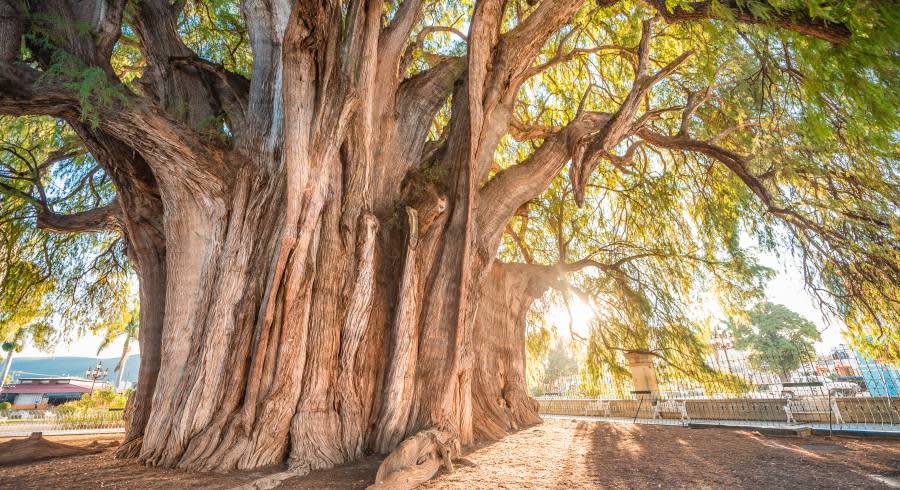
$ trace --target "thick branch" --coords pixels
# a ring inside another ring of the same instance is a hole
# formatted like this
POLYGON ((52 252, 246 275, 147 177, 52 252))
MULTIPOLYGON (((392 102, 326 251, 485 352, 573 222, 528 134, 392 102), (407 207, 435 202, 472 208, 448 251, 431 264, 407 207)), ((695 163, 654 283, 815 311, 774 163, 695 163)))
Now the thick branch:
POLYGON ((832 44, 840 44, 848 40, 852 34, 846 26, 838 23, 829 23, 823 20, 813 18, 801 10, 793 10, 779 11, 773 7, 774 15, 769 19, 758 18, 741 6, 742 2, 736 0, 700 1, 682 7, 668 8, 666 0, 644 0, 656 8, 667 22, 671 23, 716 18, 716 8, 722 8, 727 9, 736 21, 748 24, 773 24, 785 29, 827 41, 832 44), (715 2, 718 6, 714 7, 715 2))
POLYGON ((59 83, 43 83, 37 87, 40 72, 22 64, 0 61, 0 114, 13 116, 38 115, 78 118, 79 114, 79 102, 76 94, 59 83))
POLYGON ((470 35, 469 57, 469 99, 479 107, 470 107, 472 116, 471 133, 472 160, 476 163, 476 174, 481 181, 490 170, 493 153, 500 139, 508 127, 515 97, 537 55, 550 37, 575 14, 583 2, 578 0, 544 1, 525 19, 505 34, 499 36, 499 28, 502 21, 502 7, 496 4, 496 10, 487 8, 490 2, 484 2, 480 27, 473 16, 473 31, 470 35), (484 31, 477 31, 476 27, 484 31))
POLYGON ((769 212, 801 228, 828 235, 827 231, 797 211, 780 206, 775 198, 761 180, 749 170, 746 157, 711 143, 692 139, 684 135, 673 137, 663 135, 648 128, 643 128, 638 131, 638 136, 651 144, 662 148, 700 153, 719 161, 735 174, 762 202, 769 212))
MULTIPOLYGON (((216 145, 208 145, 196 131, 183 123, 171 119, 155 105, 142 98, 123 94, 122 100, 116 99, 107 106, 96 105, 91 115, 99 128, 110 134, 114 134, 133 149, 141 153, 145 160, 152 165, 159 178, 170 182, 191 185, 197 190, 208 189, 214 194, 228 186, 234 169, 226 153, 216 145)), ((0 114, 17 116, 34 115, 47 115, 74 122, 84 122, 77 89, 67 86, 64 81, 47 82, 40 79, 41 72, 21 64, 0 62, 0 114)))
POLYGON ((284 36, 293 3, 289 0, 241 0, 241 10, 246 23, 250 47, 253 54, 253 65, 248 106, 247 128, 243 134, 238 135, 238 148, 250 154, 260 154, 262 159, 272 161, 274 156, 280 151, 283 118, 281 77, 282 49, 284 36))
POLYGON ((422 8, 424 0, 404 0, 395 14, 391 22, 381 33, 379 39, 379 70, 385 71, 384 76, 398 79, 402 75, 399 71, 401 53, 416 23, 421 16, 422 8))
MULTIPOLYGON (((145 92, 154 98, 158 106, 170 114, 173 119, 178 118, 188 123, 192 128, 200 129, 221 114, 222 110, 214 87, 216 78, 212 77, 208 69, 197 64, 183 62, 198 57, 182 40, 178 32, 178 20, 183 2, 171 3, 167 0, 143 0, 136 5, 132 20, 147 66, 139 81, 145 92), (179 60, 178 69, 174 69, 173 60, 179 60)), ((233 132, 244 128, 232 127, 233 132)))
POLYGON ((634 83, 626 98, 611 119, 589 143, 586 147, 580 148, 573 159, 570 174, 576 202, 582 206, 584 199, 584 189, 588 180, 596 165, 597 156, 607 153, 632 131, 635 125, 635 116, 643 99, 655 85, 670 75, 692 55, 693 51, 686 51, 653 74, 648 74, 650 58, 650 42, 652 35, 652 19, 642 23, 642 36, 637 49, 638 57, 634 83))
POLYGON ((72 214, 59 214, 46 209, 37 214, 37 226, 43 230, 60 233, 77 233, 107 231, 122 231, 122 211, 117 201, 105 206, 72 214))
MULTIPOLYGON (((650 74, 650 40, 652 36, 652 21, 645 21, 642 26, 642 36, 637 48, 637 59, 635 80, 630 91, 617 111, 613 114, 583 112, 565 128, 554 135, 548 136, 541 148, 525 161, 499 173, 485 185, 481 192, 482 205, 479 210, 479 224, 482 237, 486 238, 485 252, 493 247, 498 241, 505 224, 519 206, 540 194, 558 173, 570 158, 572 162, 570 178, 572 182, 576 202, 583 203, 585 185, 596 164, 597 158, 603 155, 609 155, 610 150, 653 116, 635 118, 641 102, 654 85, 670 75, 690 57, 691 51, 683 53, 657 71, 650 74)), ((631 147, 631 154, 638 147, 631 147)), ((620 158, 616 163, 623 164, 620 158)))
POLYGON ((485 251, 494 249, 507 221, 521 205, 543 192, 571 157, 575 148, 581 145, 583 140, 599 127, 604 127, 609 123, 611 115, 606 113, 584 112, 560 131, 547 137, 542 145, 528 158, 522 162, 498 173, 480 190, 479 199, 478 220, 480 231, 479 235, 485 240, 485 251))
POLYGON ((216 89, 214 92, 228 117, 232 131, 243 131, 245 127, 245 119, 249 100, 250 81, 241 75, 228 71, 220 64, 210 62, 194 56, 172 58, 170 62, 177 67, 192 66, 211 76, 210 84, 216 89))

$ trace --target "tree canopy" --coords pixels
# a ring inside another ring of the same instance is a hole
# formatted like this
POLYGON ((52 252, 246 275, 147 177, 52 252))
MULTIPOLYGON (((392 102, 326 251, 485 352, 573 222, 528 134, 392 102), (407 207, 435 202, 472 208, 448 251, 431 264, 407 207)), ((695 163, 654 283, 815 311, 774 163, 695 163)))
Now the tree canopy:
MULTIPOLYGON (((615 219, 632 234, 657 232, 703 240, 731 240, 723 245, 738 250, 752 236, 767 248, 798 254, 811 291, 847 323, 854 339, 883 357, 897 356, 896 258, 897 172, 896 163, 897 91, 890 82, 897 76, 897 41, 891 33, 899 15, 889 2, 799 0, 771 3, 756 0, 743 2, 587 2, 564 28, 548 37, 516 96, 510 133, 501 140, 493 160, 494 173, 511 166, 535 168, 543 141, 576 129, 577 124, 625 108, 640 115, 606 144, 591 134, 581 152, 589 153, 572 162, 569 183, 578 202, 590 186, 610 210, 599 219, 615 219), (644 55, 658 68, 638 87, 631 86, 639 69, 641 29, 648 29, 644 55), (818 22, 812 37, 768 27, 799 25, 811 18, 818 22), (685 233, 684 218, 692 218, 709 233, 685 233), (642 25, 654 13, 670 24, 642 25), (721 19, 713 23, 682 22, 705 17, 721 19)), ((115 235, 47 234, 35 230, 77 226, 71 221, 54 225, 54 216, 95 211, 91 228, 115 228, 114 220, 99 213, 115 199, 110 179, 69 128, 46 118, 3 118, 3 229, 8 241, 4 293, 38 298, 41 292, 28 293, 27 275, 40 270, 47 280, 39 281, 50 295, 35 303, 71 311, 70 305, 91 307, 78 320, 110 321, 122 308, 98 306, 117 301, 125 266, 121 242, 115 235)), ((119 106, 140 93, 148 58, 132 28, 140 13, 129 6, 109 59, 115 75, 101 75, 54 39, 59 19, 35 13, 18 52, 11 55, 29 65, 45 87, 61 84, 77 95, 78 117, 90 125, 99 125, 100 110, 119 106)), ((210 63, 239 77, 249 77, 253 66, 245 21, 236 2, 185 2, 178 16, 178 33, 193 55, 173 63, 210 63)), ((428 2, 401 61, 410 77, 465 53, 469 2, 428 2)), ((236 126, 224 105, 217 116, 191 123, 207 137, 231 146, 236 126)), ((531 2, 512 2, 504 20, 507 31, 532 13, 531 2)), ((431 135, 438 138, 450 112, 440 112, 431 135)), ((396 14, 396 6, 385 3, 385 19, 396 14)))
POLYGON ((0 339, 12 338, 20 330, 42 325, 45 331, 43 347, 51 345, 63 337, 118 328, 135 302, 133 287, 128 283, 129 267, 117 221, 104 213, 115 206, 115 190, 109 178, 66 125, 49 118, 13 118, 0 116, 0 223, 4 250, 0 277, 0 339))
POLYGON ((814 324, 797 313, 782 305, 766 302, 761 302, 752 308, 747 322, 729 322, 729 329, 735 340, 734 348, 750 351, 749 359, 754 368, 764 370, 780 376, 785 380, 805 362, 813 361, 815 357, 814 342, 820 340, 821 336, 814 324))

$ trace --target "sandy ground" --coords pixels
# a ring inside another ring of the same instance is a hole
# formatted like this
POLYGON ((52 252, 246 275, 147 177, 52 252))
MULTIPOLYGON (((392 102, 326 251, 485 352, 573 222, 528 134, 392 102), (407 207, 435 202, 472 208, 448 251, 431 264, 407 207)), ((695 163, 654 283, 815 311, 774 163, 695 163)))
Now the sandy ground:
MULTIPOLYGON (((752 432, 723 429, 691 429, 679 427, 560 421, 556 420, 519 432, 495 443, 478 447, 456 461, 454 473, 441 473, 424 487, 474 490, 484 488, 640 488, 786 488, 890 488, 888 481, 900 485, 900 440, 765 436, 752 432)), ((181 471, 147 468, 130 461, 114 460, 111 448, 102 453, 0 468, 0 488, 167 488, 235 488, 279 470, 223 474, 194 474, 181 471)), ((372 481, 380 459, 372 457, 354 464, 284 481, 281 488, 311 489, 328 488, 363 488, 372 481)), ((63 436, 50 439, 72 445, 87 445, 94 441, 117 440, 120 436, 63 436)))
POLYGON ((549 421, 468 454, 452 474, 445 474, 429 483, 428 488, 474 489, 479 488, 611 488, 622 489, 667 488, 785 488, 891 488, 868 475, 875 474, 900 476, 900 440, 879 440, 813 437, 771 437, 752 432, 723 429, 692 429, 680 427, 583 422, 549 421))

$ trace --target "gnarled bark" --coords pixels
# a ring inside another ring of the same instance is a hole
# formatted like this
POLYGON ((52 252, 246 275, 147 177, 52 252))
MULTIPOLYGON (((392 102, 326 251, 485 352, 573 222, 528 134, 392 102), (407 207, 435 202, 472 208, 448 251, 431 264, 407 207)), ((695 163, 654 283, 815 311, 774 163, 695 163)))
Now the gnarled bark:
POLYGON ((476 322, 477 339, 475 343, 476 361, 473 389, 473 422, 476 437, 482 439, 499 439, 511 432, 540 422, 537 403, 527 393, 525 366, 525 338, 526 314, 533 301, 549 287, 543 274, 535 273, 543 269, 523 264, 494 263, 483 286, 480 309, 476 322))

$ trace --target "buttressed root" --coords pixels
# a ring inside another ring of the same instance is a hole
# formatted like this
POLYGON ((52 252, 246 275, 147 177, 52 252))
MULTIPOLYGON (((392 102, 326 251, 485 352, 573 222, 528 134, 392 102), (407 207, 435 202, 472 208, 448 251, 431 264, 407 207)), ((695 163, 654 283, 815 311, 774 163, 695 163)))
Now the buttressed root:
POLYGON ((142 441, 142 437, 138 437, 125 442, 116 450, 116 458, 121 459, 127 459, 136 458, 140 452, 142 441))
POLYGON ((419 432, 403 441, 382 463, 378 470, 374 484, 368 487, 369 490, 402 490, 411 489, 429 480, 437 473, 441 466, 452 472, 453 468, 452 458, 460 453, 460 445, 458 439, 448 432, 431 429, 419 432))

